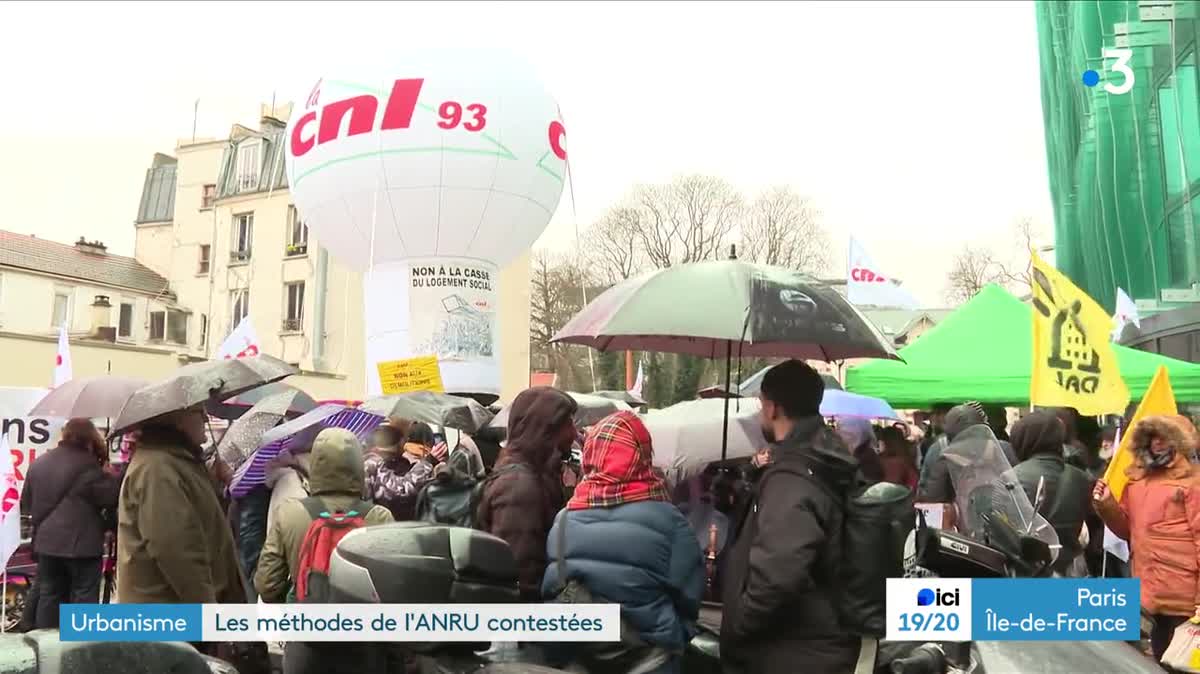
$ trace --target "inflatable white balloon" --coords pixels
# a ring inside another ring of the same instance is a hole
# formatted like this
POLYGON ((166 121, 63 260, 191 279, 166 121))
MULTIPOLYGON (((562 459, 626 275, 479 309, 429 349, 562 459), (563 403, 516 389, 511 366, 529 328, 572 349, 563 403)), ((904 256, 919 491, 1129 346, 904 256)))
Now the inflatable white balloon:
POLYGON ((294 202, 305 222, 336 259, 352 268, 364 271, 368 394, 381 392, 377 364, 419 356, 438 355, 444 387, 451 392, 500 393, 496 325, 498 268, 527 251, 547 225, 560 200, 566 176, 565 130, 556 104, 529 65, 507 51, 450 49, 403 53, 386 67, 357 75, 331 75, 320 78, 295 107, 287 131, 287 171, 294 202))

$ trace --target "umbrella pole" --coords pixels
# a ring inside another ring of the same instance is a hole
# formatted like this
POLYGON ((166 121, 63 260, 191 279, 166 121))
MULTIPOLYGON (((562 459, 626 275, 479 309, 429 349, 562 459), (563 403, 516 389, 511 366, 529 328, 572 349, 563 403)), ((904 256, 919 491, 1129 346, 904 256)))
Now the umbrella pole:
POLYGON ((723 425, 722 440, 722 448, 721 458, 724 462, 727 457, 727 447, 729 420, 729 392, 731 384, 732 364, 732 342, 727 341, 725 384, 723 425))

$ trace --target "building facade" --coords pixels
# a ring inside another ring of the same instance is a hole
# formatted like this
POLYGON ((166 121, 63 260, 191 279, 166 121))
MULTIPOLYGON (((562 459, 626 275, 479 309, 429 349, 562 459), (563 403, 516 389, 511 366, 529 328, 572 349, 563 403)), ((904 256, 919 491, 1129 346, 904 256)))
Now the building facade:
MULTIPOLYGON (((264 351, 298 366, 303 375, 289 380, 319 399, 361 399, 365 392, 362 274, 347 270, 325 252, 298 215, 290 197, 284 165, 284 136, 290 105, 276 110, 264 105, 258 129, 235 125, 227 139, 180 142, 173 157, 157 155, 147 174, 136 225, 136 258, 167 279, 180 304, 191 309, 189 346, 201 357, 210 357, 243 317, 250 316, 264 351)), ((527 255, 502 271, 499 283, 502 399, 510 399, 529 384, 529 260, 527 255)))
POLYGON ((1040 49, 1042 98, 1050 184, 1055 214, 1056 266, 1111 311, 1117 287, 1123 288, 1149 312, 1169 310, 1200 300, 1200 91, 1197 68, 1200 4, 1194 0, 1122 0, 1106 2, 1049 0, 1036 3, 1040 49), (1085 71, 1098 72, 1100 81, 1089 86, 1083 82, 1085 71))
POLYGON ((150 379, 164 376, 195 355, 188 345, 188 310, 179 303, 166 278, 130 257, 110 254, 102 243, 81 240, 72 246, 31 236, 0 231, 0 351, 4 356, 3 385, 21 387, 46 387, 52 385, 59 327, 66 324, 70 340, 73 370, 76 377, 103 375, 109 372, 150 379))

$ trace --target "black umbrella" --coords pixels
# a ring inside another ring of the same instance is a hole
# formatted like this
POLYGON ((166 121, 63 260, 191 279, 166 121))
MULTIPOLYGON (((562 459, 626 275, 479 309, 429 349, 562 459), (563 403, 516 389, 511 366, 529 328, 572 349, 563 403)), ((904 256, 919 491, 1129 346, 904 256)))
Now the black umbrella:
POLYGON ((472 398, 426 391, 417 391, 371 399, 361 404, 358 409, 384 417, 399 417, 407 420, 424 422, 433 426, 454 429, 471 434, 487 426, 494 415, 472 398))

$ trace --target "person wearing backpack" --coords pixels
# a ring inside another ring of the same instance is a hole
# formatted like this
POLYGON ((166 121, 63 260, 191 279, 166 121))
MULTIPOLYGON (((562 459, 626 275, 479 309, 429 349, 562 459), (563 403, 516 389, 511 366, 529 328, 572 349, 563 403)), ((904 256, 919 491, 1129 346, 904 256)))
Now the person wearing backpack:
MULTIPOLYGON (((393 522, 389 509, 361 500, 365 485, 361 444, 351 431, 331 427, 322 431, 314 441, 309 464, 309 498, 281 502, 269 529, 254 579, 256 589, 264 603, 277 603, 288 600, 321 603, 326 589, 329 558, 338 540, 354 528, 393 522)), ((373 653, 363 644, 309 644, 289 641, 285 646, 284 674, 353 672, 359 674, 371 671, 363 662, 373 653)))
POLYGON ((854 672, 861 640, 841 626, 838 588, 842 561, 842 528, 846 500, 855 482, 857 463, 818 414, 825 386, 820 374, 801 361, 790 360, 770 368, 761 382, 762 430, 770 445, 770 461, 761 469, 747 502, 734 526, 734 538, 722 574, 723 617, 720 637, 722 662, 726 672, 740 674, 791 674, 800 670, 833 674, 854 672))
POLYGON ((396 521, 410 521, 416 519, 416 503, 420 490, 433 479, 433 468, 448 454, 445 443, 436 441, 430 426, 422 422, 411 423, 394 417, 375 430, 375 446, 365 457, 365 469, 367 492, 377 503, 388 508, 396 521))
POLYGON ((574 399, 564 392, 552 387, 533 387, 521 392, 511 404, 506 445, 496 462, 494 471, 483 484, 476 514, 476 528, 503 539, 511 548, 518 568, 520 593, 524 601, 537 602, 541 601, 541 586, 547 563, 547 537, 556 515, 563 505, 563 497, 560 467, 562 457, 575 441, 577 433, 573 418, 578 408, 574 399))

